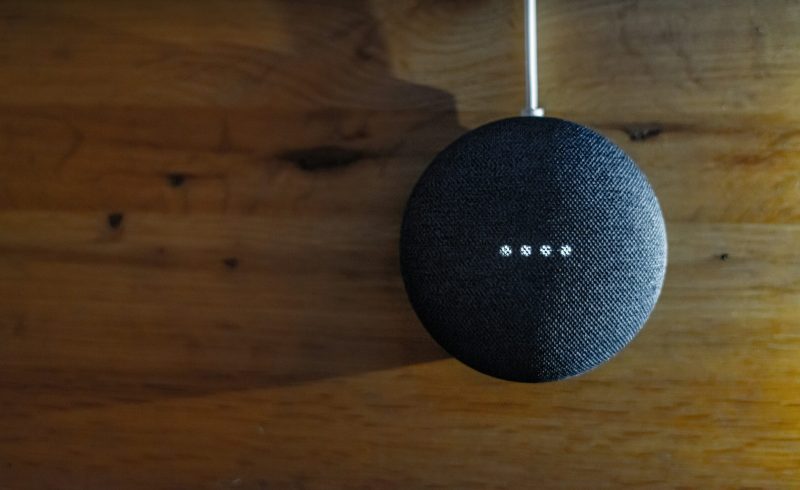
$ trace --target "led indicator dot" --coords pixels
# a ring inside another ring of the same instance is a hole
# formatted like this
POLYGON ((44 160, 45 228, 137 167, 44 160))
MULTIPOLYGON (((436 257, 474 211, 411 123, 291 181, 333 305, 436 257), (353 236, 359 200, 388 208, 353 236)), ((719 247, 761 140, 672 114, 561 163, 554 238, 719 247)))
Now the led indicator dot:
POLYGON ((552 253, 552 247, 549 245, 542 245, 539 250, 540 254, 545 257, 549 257, 552 253))
POLYGON ((527 257, 531 256, 532 252, 532 247, 529 245, 522 245, 520 249, 520 253, 522 256, 527 257))
POLYGON ((572 247, 569 245, 562 245, 559 250, 559 254, 560 253, 562 257, 567 257, 571 255, 573 251, 572 247))
POLYGON ((513 253, 511 246, 507 245, 503 245, 500 249, 499 254, 504 257, 508 257, 512 255, 513 253))

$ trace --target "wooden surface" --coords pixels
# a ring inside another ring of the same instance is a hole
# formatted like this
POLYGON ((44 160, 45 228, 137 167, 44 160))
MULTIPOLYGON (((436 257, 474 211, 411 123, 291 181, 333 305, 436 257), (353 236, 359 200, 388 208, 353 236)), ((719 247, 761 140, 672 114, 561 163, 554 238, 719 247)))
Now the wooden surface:
POLYGON ((502 0, 416 1, 30 1, 0 1, 0 487, 4 489, 249 488, 799 488, 800 478, 800 3, 796 1, 541 1, 542 99, 550 114, 592 125, 624 147, 649 175, 668 220, 670 263, 662 299, 645 329, 616 360, 581 378, 545 385, 512 384, 481 376, 446 356, 425 333, 407 304, 398 270, 397 241, 401 211, 412 185, 436 152, 463 131, 498 117, 517 114, 523 100, 521 2, 502 0))

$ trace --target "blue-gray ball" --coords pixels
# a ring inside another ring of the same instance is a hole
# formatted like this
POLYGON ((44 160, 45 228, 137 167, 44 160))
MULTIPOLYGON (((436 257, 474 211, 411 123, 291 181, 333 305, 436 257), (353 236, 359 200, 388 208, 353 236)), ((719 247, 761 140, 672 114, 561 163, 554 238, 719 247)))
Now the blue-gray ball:
POLYGON ((403 221, 400 251, 403 278, 412 306, 431 335, 450 354, 480 372, 508 380, 534 382, 558 380, 584 373, 613 357, 634 338, 648 318, 660 294, 667 263, 666 228, 657 198, 643 173, 620 148, 594 130, 561 119, 530 117, 499 120, 467 133, 440 153, 420 178, 408 202, 403 221))

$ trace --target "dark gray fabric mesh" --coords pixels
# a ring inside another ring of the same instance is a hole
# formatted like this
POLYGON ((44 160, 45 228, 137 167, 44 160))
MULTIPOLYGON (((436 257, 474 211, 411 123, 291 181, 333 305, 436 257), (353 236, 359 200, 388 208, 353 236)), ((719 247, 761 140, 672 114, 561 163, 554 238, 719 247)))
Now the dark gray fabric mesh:
POLYGON ((488 124, 463 136, 437 156, 416 185, 405 211, 400 247, 403 276, 410 301, 426 329, 453 357, 486 374, 510 380, 533 382, 562 379, 590 370, 618 353, 639 332, 657 301, 665 274, 667 249, 665 227, 659 204, 643 173, 621 149, 599 134, 580 125, 553 118, 512 118, 488 124))

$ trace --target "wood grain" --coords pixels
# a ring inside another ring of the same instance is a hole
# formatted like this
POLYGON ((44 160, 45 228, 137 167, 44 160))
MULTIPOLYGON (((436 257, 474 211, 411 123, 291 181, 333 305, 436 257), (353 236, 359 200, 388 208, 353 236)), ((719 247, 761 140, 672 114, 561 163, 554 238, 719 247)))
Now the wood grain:
POLYGON ((670 263, 663 297, 647 327, 615 361, 575 380, 535 386, 502 382, 482 376, 446 356, 423 331, 406 301, 399 275, 397 239, 403 204, 414 182, 437 151, 468 128, 517 112, 522 102, 521 2, 478 0, 420 2, 415 0, 118 2, 0 1, 0 488, 70 488, 798 488, 800 482, 800 1, 541 1, 542 98, 550 114, 594 126, 624 147, 647 172, 668 219, 670 263))

